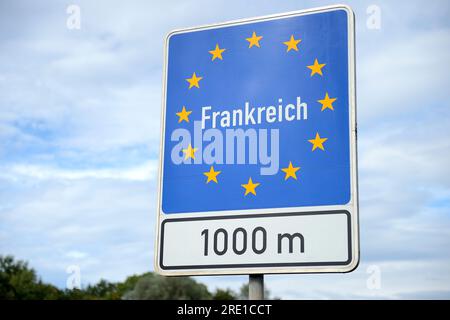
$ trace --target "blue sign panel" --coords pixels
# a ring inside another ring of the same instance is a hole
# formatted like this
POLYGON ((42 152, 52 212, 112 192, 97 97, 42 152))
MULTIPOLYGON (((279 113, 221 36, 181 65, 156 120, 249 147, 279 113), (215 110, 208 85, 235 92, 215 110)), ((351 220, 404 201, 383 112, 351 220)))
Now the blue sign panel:
POLYGON ((351 160, 351 114, 349 62, 349 19, 347 10, 332 10, 312 14, 287 16, 281 19, 270 19, 176 32, 168 38, 164 120, 161 209, 164 214, 219 212, 254 209, 293 208, 338 205, 346 205, 351 201, 352 187, 351 160))

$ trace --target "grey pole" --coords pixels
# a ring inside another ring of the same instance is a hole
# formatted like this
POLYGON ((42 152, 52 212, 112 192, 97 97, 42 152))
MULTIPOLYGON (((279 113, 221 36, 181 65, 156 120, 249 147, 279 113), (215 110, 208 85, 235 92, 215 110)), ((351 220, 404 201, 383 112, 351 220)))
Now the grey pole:
POLYGON ((249 275, 249 300, 263 300, 264 298, 264 274, 253 274, 249 275))

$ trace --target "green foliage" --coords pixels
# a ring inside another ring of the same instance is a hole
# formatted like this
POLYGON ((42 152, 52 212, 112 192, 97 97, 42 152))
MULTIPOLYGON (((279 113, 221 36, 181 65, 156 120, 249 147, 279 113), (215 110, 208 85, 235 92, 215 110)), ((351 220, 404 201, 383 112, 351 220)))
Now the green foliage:
POLYGON ((243 284, 240 289, 238 299, 241 300, 247 300, 249 297, 249 288, 248 284, 243 284))
POLYGON ((60 290, 53 286, 48 284, 44 284, 40 279, 38 279, 34 270, 28 267, 27 263, 22 261, 15 261, 12 256, 0 256, 0 299, 34 300, 41 299, 58 299, 60 294, 60 290))
POLYGON ((221 288, 217 289, 216 290, 212 296, 212 299, 215 300, 236 300, 237 298, 237 294, 233 291, 230 289, 219 289, 221 288))
POLYGON ((124 299, 142 300, 153 299, 163 300, 166 299, 174 299, 178 300, 187 299, 192 299, 196 300, 201 299, 211 299, 211 295, 205 285, 201 284, 190 278, 184 277, 173 278, 165 277, 152 273, 148 273, 140 278, 137 282, 133 290, 130 291, 124 295, 124 299))
POLYGON ((127 277, 127 278, 124 282, 120 283, 117 284, 117 293, 120 297, 122 299, 125 295, 128 292, 132 291, 135 287, 137 283, 141 278, 150 274, 152 273, 145 273, 141 275, 135 275, 127 277))
MULTIPOLYGON (((203 299, 225 300, 248 299, 248 285, 242 285, 239 294, 229 289, 216 289, 213 293, 209 292, 206 286, 189 277, 164 277, 151 272, 140 275, 132 275, 122 282, 114 283, 102 280, 97 283, 81 289, 62 290, 52 285, 44 283, 36 274, 35 269, 29 268, 26 262, 15 259, 11 256, 0 256, 0 300, 8 299, 33 300, 109 300, 129 299, 136 300, 156 299, 160 300, 167 299, 186 299, 205 300, 203 299)), ((269 299, 269 290, 265 289, 266 299, 269 299)))

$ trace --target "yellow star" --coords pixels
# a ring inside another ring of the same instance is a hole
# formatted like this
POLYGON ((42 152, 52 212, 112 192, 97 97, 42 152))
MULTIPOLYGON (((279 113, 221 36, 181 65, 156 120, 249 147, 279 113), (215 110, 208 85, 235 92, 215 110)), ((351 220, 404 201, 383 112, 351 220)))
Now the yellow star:
POLYGON ((322 107, 321 111, 323 111, 328 108, 329 109, 334 110, 332 103, 336 101, 338 99, 336 98, 329 98, 329 96, 327 92, 326 95, 324 99, 322 100, 318 100, 322 105, 322 107))
POLYGON ((222 171, 214 171, 214 169, 212 165, 209 172, 205 172, 203 173, 207 178, 207 182, 205 183, 210 183, 208 182, 213 181, 218 184, 217 177, 221 172, 222 171))
POLYGON ((322 76, 323 76, 322 69, 326 64, 320 64, 318 63, 318 59, 316 58, 313 65, 307 66, 307 68, 311 69, 311 77, 316 73, 322 76))
POLYGON ((218 44, 216 44, 216 46, 214 50, 209 51, 210 54, 212 54, 212 61, 213 61, 217 58, 218 58, 223 61, 222 54, 226 49, 220 49, 218 44))
POLYGON ((292 162, 289 162, 289 166, 286 168, 282 168, 281 170, 286 173, 285 178, 286 181, 289 177, 291 177, 297 180, 296 172, 301 168, 299 167, 293 167, 292 162))
POLYGON ((298 47, 297 46, 301 41, 301 39, 295 40, 294 36, 292 34, 291 37, 289 41, 283 42, 287 47, 287 52, 288 52, 292 49, 296 51, 298 51, 298 47))
POLYGON ((256 195, 256 193, 255 188, 259 186, 261 184, 259 183, 253 183, 253 182, 250 176, 247 184, 243 184, 241 185, 244 189, 245 187, 245 196, 246 196, 250 193, 254 194, 252 195, 256 195))
POLYGON ((183 121, 189 122, 189 115, 193 112, 191 111, 187 111, 184 105, 181 112, 176 113, 177 116, 179 117, 178 122, 179 123, 183 121))
POLYGON ((252 48, 254 46, 260 47, 259 41, 264 37, 260 36, 257 36, 255 32, 253 32, 252 37, 246 39, 249 43, 249 48, 252 48))
POLYGON ((317 148, 319 148, 324 151, 324 148, 323 143, 329 139, 327 138, 321 138, 317 132, 316 135, 315 139, 308 140, 309 142, 313 144, 312 151, 313 151, 317 148))
POLYGON ((185 153, 185 160, 190 158, 195 159, 195 153, 197 150, 197 148, 192 148, 191 144, 189 144, 187 149, 182 149, 182 152, 185 153))
POLYGON ((186 79, 189 83, 189 89, 190 89, 195 86, 195 87, 199 88, 199 81, 204 77, 197 77, 195 72, 194 72, 191 78, 186 79))

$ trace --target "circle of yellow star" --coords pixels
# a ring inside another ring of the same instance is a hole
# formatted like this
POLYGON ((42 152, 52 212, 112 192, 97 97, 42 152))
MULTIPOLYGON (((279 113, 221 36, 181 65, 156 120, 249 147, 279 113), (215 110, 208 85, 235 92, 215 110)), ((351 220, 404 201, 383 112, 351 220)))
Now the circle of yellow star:
POLYGON ((297 46, 302 40, 300 39, 296 40, 293 35, 291 35, 290 40, 282 43, 287 46, 287 52, 288 52, 293 49, 293 50, 298 51, 298 47, 297 46))
POLYGON ((323 111, 328 108, 329 109, 334 110, 332 103, 336 101, 338 99, 336 98, 330 98, 327 91, 325 98, 321 100, 317 100, 322 104, 322 108, 321 111, 323 111))
POLYGON ((182 152, 185 153, 185 160, 190 158, 195 159, 195 153, 198 149, 196 148, 192 148, 191 144, 189 144, 187 149, 182 149, 182 152))
POLYGON ((212 61, 213 61, 217 58, 218 58, 223 61, 222 54, 226 49, 220 49, 218 44, 216 44, 216 46, 214 50, 209 51, 210 54, 212 54, 212 61))
POLYGON ((319 74, 319 75, 323 76, 322 69, 326 64, 319 64, 318 59, 316 58, 313 65, 307 66, 307 68, 311 69, 311 77, 315 74, 319 74))
POLYGON ((327 138, 321 138, 319 134, 320 133, 316 133, 315 139, 308 140, 309 142, 313 144, 312 151, 316 150, 316 148, 318 148, 324 151, 324 148, 323 143, 329 139, 327 138))
POLYGON ((282 168, 281 170, 286 173, 285 177, 285 181, 286 180, 291 177, 297 180, 296 172, 301 168, 299 167, 293 167, 292 162, 289 162, 289 166, 286 168, 282 168))
POLYGON ((193 112, 191 111, 187 111, 184 105, 181 112, 177 112, 176 115, 179 117, 178 122, 179 123, 183 121, 189 122, 189 115, 193 112))
POLYGON ((257 36, 255 32, 253 32, 252 37, 246 39, 249 43, 249 48, 252 48, 254 46, 260 47, 259 41, 264 37, 260 36, 257 36))
POLYGON ((245 188, 245 192, 244 196, 246 196, 250 193, 253 193, 251 194, 256 195, 256 191, 255 189, 261 184, 259 183, 253 183, 253 182, 250 176, 247 184, 241 184, 242 187, 245 188))
POLYGON ((186 79, 189 83, 189 89, 190 89, 195 86, 195 87, 199 88, 199 81, 203 79, 203 77, 197 77, 195 72, 194 72, 191 78, 186 79))
POLYGON ((220 171, 215 171, 213 166, 211 166, 210 169, 210 171, 202 173, 207 177, 207 179, 206 183, 209 183, 211 181, 215 181, 213 182, 218 183, 217 176, 222 172, 220 171))

